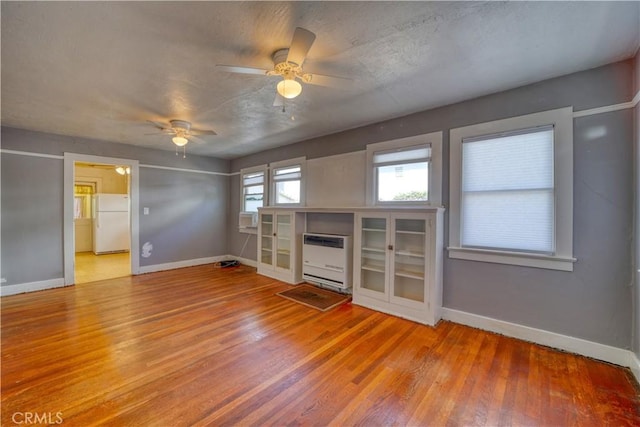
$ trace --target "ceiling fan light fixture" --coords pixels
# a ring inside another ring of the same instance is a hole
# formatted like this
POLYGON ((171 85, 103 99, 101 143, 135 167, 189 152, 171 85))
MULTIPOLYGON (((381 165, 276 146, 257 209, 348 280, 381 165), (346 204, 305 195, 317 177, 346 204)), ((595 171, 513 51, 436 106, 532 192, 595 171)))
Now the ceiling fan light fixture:
POLYGON ((181 147, 187 144, 188 143, 188 139, 182 136, 174 136, 172 139, 173 143, 177 146, 181 147))
POLYGON ((292 99, 298 96, 302 91, 302 86, 299 82, 294 79, 284 79, 277 84, 277 92, 283 97, 288 99, 292 99))
POLYGON ((118 166, 115 169, 116 172, 121 175, 130 174, 130 167, 118 166))

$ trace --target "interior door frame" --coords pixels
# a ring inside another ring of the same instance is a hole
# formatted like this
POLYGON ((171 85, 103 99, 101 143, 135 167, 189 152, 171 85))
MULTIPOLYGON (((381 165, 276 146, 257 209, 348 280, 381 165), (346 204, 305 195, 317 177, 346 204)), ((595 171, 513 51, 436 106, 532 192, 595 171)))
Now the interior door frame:
POLYGON ((75 252, 74 229, 74 194, 75 172, 75 162, 109 164, 126 166, 130 167, 130 201, 131 205, 130 214, 130 240, 131 244, 130 251, 131 273, 135 275, 140 274, 139 243, 139 164, 137 160, 70 153, 64 152, 64 161, 63 223, 64 284, 71 285, 75 283, 75 252))

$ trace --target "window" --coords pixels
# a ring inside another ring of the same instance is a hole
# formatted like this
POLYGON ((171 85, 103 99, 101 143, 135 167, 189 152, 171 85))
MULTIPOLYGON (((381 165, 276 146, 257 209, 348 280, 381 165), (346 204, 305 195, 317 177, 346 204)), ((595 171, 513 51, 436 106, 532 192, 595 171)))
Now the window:
POLYGON ((572 246, 572 108, 556 110, 451 130, 450 211, 450 240, 449 257, 456 258, 573 271, 572 246))
POLYGON ((303 178, 305 159, 301 158, 282 162, 274 163, 270 165, 271 169, 272 189, 272 205, 299 205, 304 203, 303 178))
POLYGON ((91 209, 91 198, 95 191, 95 184, 89 183, 76 183, 74 186, 74 219, 88 219, 92 218, 91 209))
POLYGON ((259 207, 264 206, 266 197, 265 191, 267 187, 265 182, 266 176, 266 165, 265 165, 249 169, 243 169, 241 172, 242 185, 241 204, 242 202, 241 211, 244 212, 257 212, 259 207))
POLYGON ((440 205, 441 201, 441 152, 442 133, 438 132, 430 134, 367 145, 368 164, 367 195, 367 201, 369 205, 394 205, 423 204, 440 205))

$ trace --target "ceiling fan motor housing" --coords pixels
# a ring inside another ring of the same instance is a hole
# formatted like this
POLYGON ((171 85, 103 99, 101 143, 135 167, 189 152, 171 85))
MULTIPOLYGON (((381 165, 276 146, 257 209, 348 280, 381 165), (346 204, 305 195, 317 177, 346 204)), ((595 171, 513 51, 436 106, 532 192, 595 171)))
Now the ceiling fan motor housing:
POLYGON ((177 132, 188 133, 191 127, 191 123, 186 121, 180 120, 171 120, 170 123, 173 130, 177 132))

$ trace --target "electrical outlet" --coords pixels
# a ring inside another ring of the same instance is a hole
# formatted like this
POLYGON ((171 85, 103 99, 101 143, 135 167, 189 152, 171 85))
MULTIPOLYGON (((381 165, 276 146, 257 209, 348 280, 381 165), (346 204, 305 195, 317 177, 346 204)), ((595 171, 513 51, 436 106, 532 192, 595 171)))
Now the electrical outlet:
POLYGON ((149 215, 149 207, 143 207, 143 215, 149 215))
POLYGON ((7 282, 6 278, 0 278, 0 283, 5 283, 7 282))

